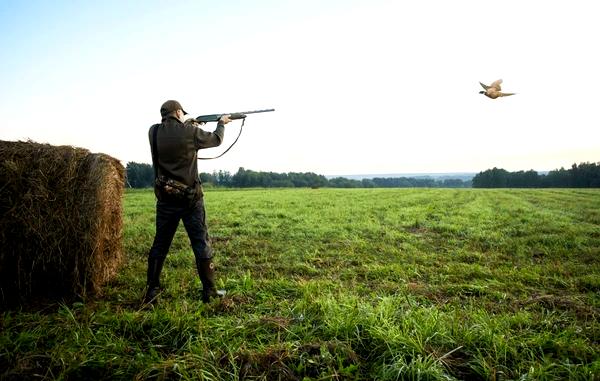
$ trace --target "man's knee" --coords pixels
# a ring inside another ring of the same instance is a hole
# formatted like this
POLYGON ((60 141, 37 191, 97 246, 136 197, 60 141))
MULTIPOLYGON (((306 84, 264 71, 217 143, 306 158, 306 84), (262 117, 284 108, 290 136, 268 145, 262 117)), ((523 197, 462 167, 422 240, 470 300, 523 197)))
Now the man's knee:
POLYGON ((169 234, 165 234, 164 232, 158 232, 155 238, 149 253, 149 258, 162 258, 166 257, 171 245, 174 234, 173 235, 169 234))
POLYGON ((208 259, 212 258, 212 254, 213 254, 212 248, 209 242, 204 240, 191 240, 191 243, 194 254, 197 260, 198 259, 208 259))
POLYGON ((153 246, 149 252, 148 257, 148 258, 153 259, 162 259, 166 258, 168 252, 168 248, 166 249, 167 250, 156 247, 153 246))

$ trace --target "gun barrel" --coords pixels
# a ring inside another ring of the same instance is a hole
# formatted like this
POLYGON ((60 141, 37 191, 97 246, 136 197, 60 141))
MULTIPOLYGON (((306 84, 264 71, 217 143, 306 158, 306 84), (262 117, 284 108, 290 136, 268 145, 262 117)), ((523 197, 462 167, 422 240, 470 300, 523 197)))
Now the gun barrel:
POLYGON ((272 112, 276 110, 274 109, 265 109, 261 110, 248 111, 236 113, 234 114, 245 114, 243 115, 257 113, 272 112))
POLYGON ((205 115, 199 116, 195 118, 198 122, 206 123, 207 122, 213 122, 217 121, 224 115, 231 115, 231 119, 235 120, 236 119, 244 119, 247 114, 261 113, 268 112, 272 112, 276 109, 261 109, 263 110, 258 110, 239 112, 229 113, 215 114, 205 115))

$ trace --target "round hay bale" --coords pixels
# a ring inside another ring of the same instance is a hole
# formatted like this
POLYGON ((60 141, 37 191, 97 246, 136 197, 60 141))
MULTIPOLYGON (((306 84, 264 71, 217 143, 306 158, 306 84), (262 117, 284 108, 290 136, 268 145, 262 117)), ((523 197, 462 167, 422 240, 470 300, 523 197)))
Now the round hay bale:
POLYGON ((118 160, 107 155, 90 153, 88 150, 69 146, 55 146, 30 142, 14 142, 0 141, 0 306, 7 306, 32 300, 66 298, 99 292, 102 285, 114 275, 122 259, 122 201, 124 185, 124 168, 118 160))

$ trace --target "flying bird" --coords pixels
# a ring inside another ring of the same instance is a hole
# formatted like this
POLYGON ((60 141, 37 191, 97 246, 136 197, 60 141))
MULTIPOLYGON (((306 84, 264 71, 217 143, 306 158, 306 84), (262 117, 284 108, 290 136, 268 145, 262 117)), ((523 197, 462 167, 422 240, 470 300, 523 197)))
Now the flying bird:
POLYGON ((514 95, 516 93, 505 93, 501 92, 501 87, 502 79, 498 79, 489 85, 489 86, 479 82, 481 86, 486 90, 484 91, 480 91, 479 93, 484 95, 492 99, 495 99, 499 97, 514 95))

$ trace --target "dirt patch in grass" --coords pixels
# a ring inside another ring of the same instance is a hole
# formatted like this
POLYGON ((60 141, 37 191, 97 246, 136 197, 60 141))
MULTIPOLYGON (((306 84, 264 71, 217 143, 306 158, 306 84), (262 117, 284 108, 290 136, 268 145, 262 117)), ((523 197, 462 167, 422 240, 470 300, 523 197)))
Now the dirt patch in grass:
POLYGON ((520 303, 522 307, 528 307, 537 305, 549 310, 557 310, 574 312, 578 318, 583 320, 591 318, 596 319, 600 316, 600 309, 596 307, 587 304, 573 297, 548 294, 542 294, 536 293, 526 300, 520 303))
POLYGON ((224 314, 228 314, 237 309, 243 306, 254 305, 255 301, 252 297, 245 295, 227 295, 216 304, 215 304, 213 308, 215 313, 224 314))
POLYGON ((254 351, 244 350, 237 353, 232 357, 225 357, 221 359, 222 366, 233 365, 240 370, 240 379, 249 379, 258 378, 284 380, 301 380, 307 377, 324 377, 328 379, 345 379, 358 371, 359 358, 350 347, 343 343, 337 342, 324 342, 320 343, 308 343, 295 348, 271 347, 261 351, 254 351))
POLYGON ((214 235, 210 237, 211 244, 220 245, 226 245, 231 241, 231 237, 227 236, 216 236, 214 235))
POLYGON ((445 305, 451 300, 451 296, 445 294, 443 290, 435 289, 427 284, 420 282, 411 281, 407 283, 407 288, 409 293, 417 297, 423 298, 439 306, 445 305))
POLYGON ((12 370, 8 370, 8 362, 1 366, 0 367, 0 375, 2 375, 1 379, 6 381, 29 379, 37 378, 42 379, 49 379, 53 378, 52 365, 52 360, 51 356, 45 355, 28 355, 17 359, 15 364, 13 364, 12 370))
POLYGON ((422 235, 428 233, 430 230, 424 226, 423 225, 415 224, 404 229, 408 232, 412 234, 418 235, 422 235))
POLYGON ((291 322, 290 318, 274 316, 264 316, 259 319, 260 320, 256 323, 264 327, 267 327, 274 331, 279 331, 286 330, 289 326, 291 322))

